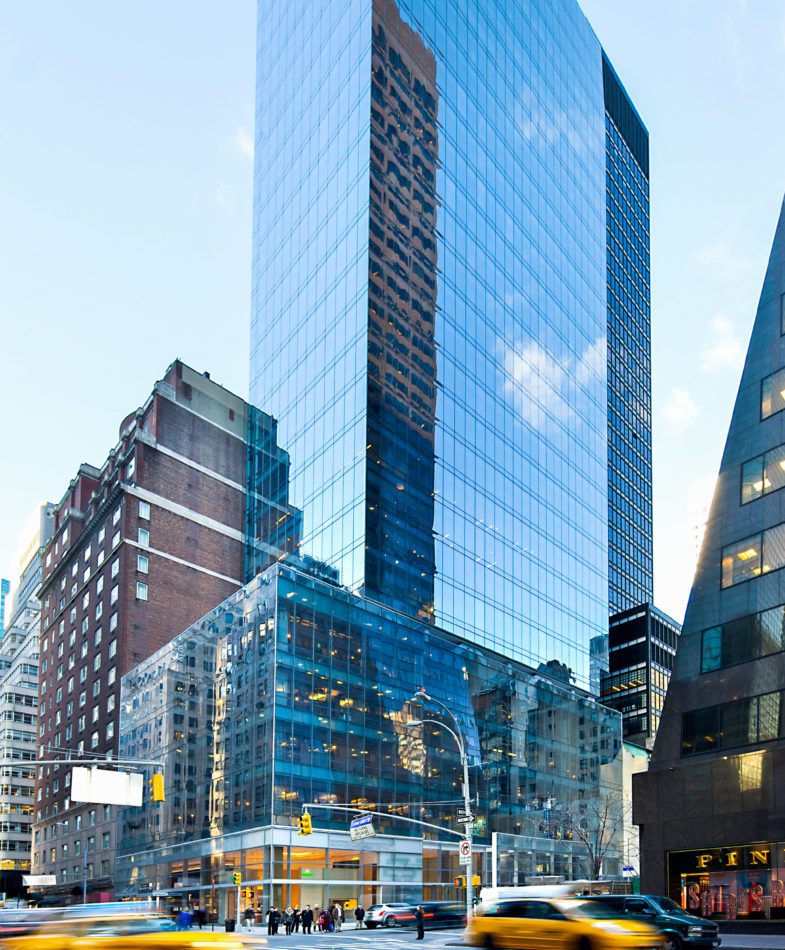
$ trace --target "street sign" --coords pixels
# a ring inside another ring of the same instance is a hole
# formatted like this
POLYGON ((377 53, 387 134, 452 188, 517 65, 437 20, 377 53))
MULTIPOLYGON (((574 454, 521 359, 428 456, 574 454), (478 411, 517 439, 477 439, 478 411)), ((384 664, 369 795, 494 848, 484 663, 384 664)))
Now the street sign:
POLYGON ((350 826, 350 836, 351 840, 356 840, 377 835, 372 823, 373 819, 373 815, 366 814, 352 820, 350 826))
POLYGON ((464 824, 472 824, 475 820, 475 816, 471 814, 467 815, 459 814, 456 818, 456 822, 464 824))
POLYGON ((462 865, 470 865, 472 862, 472 849, 471 842, 465 839, 460 841, 459 854, 459 863, 462 865))

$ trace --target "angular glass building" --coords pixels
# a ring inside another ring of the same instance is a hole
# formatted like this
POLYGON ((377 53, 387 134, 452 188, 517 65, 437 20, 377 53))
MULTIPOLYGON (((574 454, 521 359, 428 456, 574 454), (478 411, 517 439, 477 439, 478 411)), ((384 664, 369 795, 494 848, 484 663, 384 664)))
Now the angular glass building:
MULTIPOLYGON (((588 685, 590 640, 607 632, 609 598, 616 610, 651 598, 648 136, 575 0, 459 5, 453 0, 381 0, 296 4, 270 0, 259 5, 250 399, 278 420, 278 441, 290 458, 290 504, 302 516, 299 552, 334 567, 347 588, 526 663, 561 661, 588 685)), ((274 497, 261 480, 258 495, 274 497)))
POLYGON ((605 801, 614 802, 607 826, 619 834, 606 840, 605 874, 621 872, 621 717, 570 683, 556 667, 529 668, 289 566, 277 564, 122 678, 120 757, 162 761, 166 801, 128 810, 121 819, 117 896, 157 896, 197 903, 222 917, 235 911, 232 874, 240 870, 253 907, 360 902, 365 906, 385 900, 460 899, 458 853, 462 768, 456 743, 441 723, 456 728, 436 705, 423 707, 413 696, 423 688, 453 711, 467 748, 476 821, 474 871, 486 883, 513 884, 544 875, 590 878, 589 854, 580 834, 594 834, 605 801), (376 837, 353 842, 348 834, 351 815, 330 805, 374 808, 376 837), (295 824, 304 806, 310 806, 315 834, 298 838, 295 824), (427 829, 404 820, 409 817, 430 823, 427 829))
POLYGON ((652 893, 665 893, 694 913, 732 918, 785 917, 785 570, 785 357, 785 204, 776 231, 725 447, 670 684, 648 774, 634 778, 634 818, 641 828, 642 888, 652 893))

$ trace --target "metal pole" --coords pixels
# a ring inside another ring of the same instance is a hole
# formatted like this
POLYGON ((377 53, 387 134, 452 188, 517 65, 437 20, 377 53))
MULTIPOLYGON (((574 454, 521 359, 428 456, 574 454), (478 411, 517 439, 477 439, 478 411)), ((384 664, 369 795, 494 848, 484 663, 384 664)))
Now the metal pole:
MULTIPOLYGON (((465 828, 465 836, 469 844, 470 852, 470 862, 466 867, 466 911, 467 921, 471 918, 473 907, 473 889, 472 882, 473 860, 473 855, 471 851, 472 845, 472 823, 467 821, 465 828)), ((468 758, 464 747, 462 744, 460 749, 461 753, 463 768, 463 779, 464 809, 466 817, 471 815, 471 799, 469 787, 468 758)))
POLYGON ((88 852, 89 848, 86 840, 84 849, 83 872, 83 904, 87 904, 87 871, 88 863, 87 865, 88 852))
POLYGON ((241 912, 240 908, 242 883, 237 886, 237 898, 236 917, 237 921, 236 930, 239 934, 241 931, 241 912))

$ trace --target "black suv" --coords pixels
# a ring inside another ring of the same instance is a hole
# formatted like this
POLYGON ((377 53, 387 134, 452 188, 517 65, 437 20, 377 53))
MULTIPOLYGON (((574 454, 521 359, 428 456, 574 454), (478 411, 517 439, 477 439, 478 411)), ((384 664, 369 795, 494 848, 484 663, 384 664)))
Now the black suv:
POLYGON ((666 939, 663 950, 710 950, 719 946, 721 942, 718 925, 712 921, 690 915, 672 900, 664 896, 641 895, 598 895, 585 898, 600 902, 610 910, 624 917, 650 924, 658 929, 666 939))

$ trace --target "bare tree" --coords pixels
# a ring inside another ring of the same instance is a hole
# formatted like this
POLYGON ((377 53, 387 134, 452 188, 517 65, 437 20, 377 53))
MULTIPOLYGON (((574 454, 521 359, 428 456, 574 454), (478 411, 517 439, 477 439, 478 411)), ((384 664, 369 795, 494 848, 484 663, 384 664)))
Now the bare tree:
POLYGON ((621 854, 624 823, 624 805, 620 791, 616 793, 606 791, 593 798, 574 803, 570 813, 570 833, 573 839, 582 843, 585 848, 592 879, 597 881, 602 873, 605 861, 609 854, 621 854))

